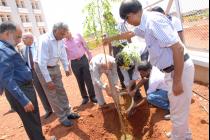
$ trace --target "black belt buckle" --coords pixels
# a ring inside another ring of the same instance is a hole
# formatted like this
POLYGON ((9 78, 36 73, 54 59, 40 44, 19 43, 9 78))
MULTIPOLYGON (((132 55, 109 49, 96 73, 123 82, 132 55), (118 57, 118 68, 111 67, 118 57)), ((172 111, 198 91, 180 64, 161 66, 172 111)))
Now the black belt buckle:
POLYGON ((163 69, 164 70, 160 70, 167 73, 168 73, 172 72, 174 69, 174 65, 172 65, 168 67, 163 69))
POLYGON ((47 68, 55 68, 57 66, 47 66, 47 68))
MULTIPOLYGON (((161 70, 162 71, 168 73, 172 72, 174 69, 174 65, 172 65, 168 67, 161 70)), ((190 58, 189 54, 186 53, 184 56, 184 62, 188 60, 190 58)))

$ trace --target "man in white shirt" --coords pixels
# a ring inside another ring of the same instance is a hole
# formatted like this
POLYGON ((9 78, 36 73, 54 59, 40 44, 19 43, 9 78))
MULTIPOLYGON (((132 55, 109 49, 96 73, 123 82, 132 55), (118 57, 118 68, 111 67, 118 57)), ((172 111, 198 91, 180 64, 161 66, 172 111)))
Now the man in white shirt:
POLYGON ((59 65, 60 60, 63 65, 63 67, 67 76, 71 75, 70 74, 68 65, 69 65, 65 48, 62 40, 67 32, 68 32, 68 27, 66 24, 62 23, 56 23, 58 24, 54 24, 52 33, 47 33, 40 37, 39 40, 38 44, 36 60, 35 61, 39 63, 37 65, 35 62, 35 69, 37 73, 39 79, 44 89, 51 106, 56 114, 59 118, 59 121, 65 126, 72 126, 73 124, 74 123, 70 120, 79 118, 79 115, 75 113, 71 113, 68 98, 62 82, 62 77, 59 65))
POLYGON ((90 70, 93 83, 96 96, 98 103, 101 107, 106 104, 103 95, 102 90, 105 90, 109 96, 111 96, 110 92, 110 88, 109 88, 107 83, 103 83, 100 79, 101 75, 104 73, 110 81, 112 81, 114 87, 112 88, 117 88, 118 81, 117 68, 116 64, 115 63, 115 58, 109 55, 99 54, 98 54, 91 59, 90 64, 90 70))
POLYGON ((179 36, 182 42, 184 43, 183 30, 182 24, 180 19, 178 17, 171 15, 166 15, 164 11, 161 7, 157 6, 155 7, 154 7, 150 10, 152 11, 159 12, 167 16, 171 21, 173 26, 178 33, 179 36))
POLYGON ((148 62, 144 61, 146 62, 141 62, 138 67, 138 70, 142 78, 143 79, 139 81, 137 85, 130 93, 133 96, 137 89, 139 89, 145 82, 149 81, 149 86, 147 92, 147 101, 151 104, 155 106, 163 109, 169 111, 169 105, 168 92, 169 88, 164 79, 165 75, 164 73, 160 71, 157 67, 153 66, 148 62))

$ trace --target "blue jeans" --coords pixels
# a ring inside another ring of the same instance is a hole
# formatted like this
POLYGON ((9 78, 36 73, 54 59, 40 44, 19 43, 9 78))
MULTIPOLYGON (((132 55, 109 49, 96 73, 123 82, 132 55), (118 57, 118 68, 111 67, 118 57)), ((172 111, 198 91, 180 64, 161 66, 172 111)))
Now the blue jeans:
POLYGON ((147 94, 147 101, 151 104, 165 110, 169 110, 169 105, 168 92, 164 90, 158 89, 155 91, 147 94))

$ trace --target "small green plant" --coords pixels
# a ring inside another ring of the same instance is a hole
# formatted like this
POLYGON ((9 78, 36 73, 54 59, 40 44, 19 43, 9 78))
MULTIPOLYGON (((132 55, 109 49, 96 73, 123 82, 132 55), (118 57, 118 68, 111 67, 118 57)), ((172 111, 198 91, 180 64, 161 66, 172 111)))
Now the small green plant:
MULTIPOLYGON (((111 12, 111 2, 120 1, 118 0, 89 0, 85 6, 83 10, 83 12, 85 15, 85 20, 83 28, 83 33, 85 37, 91 38, 92 43, 89 43, 93 45, 94 44, 93 42, 95 41, 95 48, 101 41, 101 39, 104 34, 106 34, 110 36, 117 34, 118 34, 118 32, 116 28, 116 24, 117 24, 111 12)), ((94 48, 92 45, 91 48, 94 48)))

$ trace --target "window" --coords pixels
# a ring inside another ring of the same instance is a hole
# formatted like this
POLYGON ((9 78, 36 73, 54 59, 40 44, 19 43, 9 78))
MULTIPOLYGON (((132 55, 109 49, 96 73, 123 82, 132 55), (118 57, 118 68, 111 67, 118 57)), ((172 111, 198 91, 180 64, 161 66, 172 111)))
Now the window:
POLYGON ((20 15, 21 21, 21 22, 25 22, 25 19, 23 15, 20 15))
POLYGON ((29 17, 26 15, 20 15, 21 21, 21 22, 25 23, 23 22, 30 22, 29 17))
POLYGON ((11 21, 11 16, 7 14, 1 14, 0 17, 0 21, 3 22, 7 21, 11 21))
POLYGON ((46 33, 46 31, 44 27, 40 27, 39 29, 40 35, 46 33))
POLYGON ((5 0, 0 0, 0 6, 7 6, 7 4, 5 0))
POLYGON ((29 19, 27 15, 25 15, 26 22, 29 22, 29 19))
POLYGON ((6 15, 7 19, 7 21, 11 21, 11 16, 10 15, 6 15))
POLYGON ((39 9, 39 5, 37 1, 35 1, 35 5, 36 9, 39 9))
POLYGON ((22 0, 16 0, 16 4, 18 8, 25 8, 24 1, 22 0))

